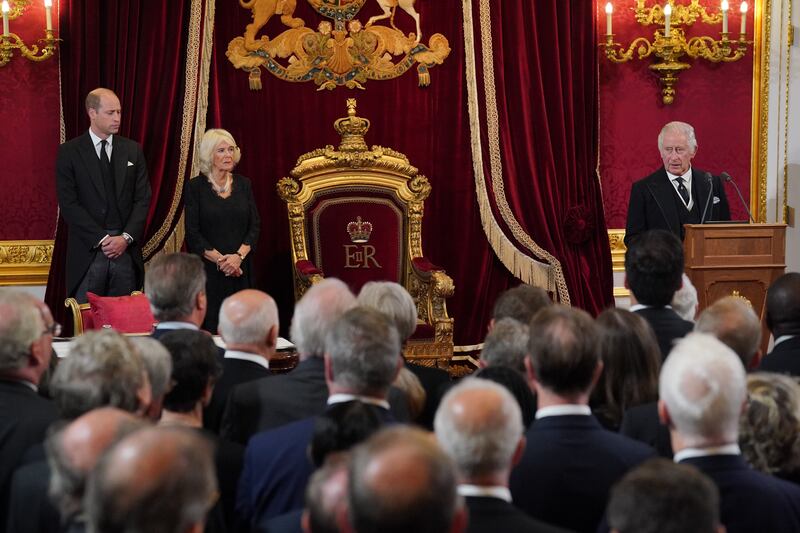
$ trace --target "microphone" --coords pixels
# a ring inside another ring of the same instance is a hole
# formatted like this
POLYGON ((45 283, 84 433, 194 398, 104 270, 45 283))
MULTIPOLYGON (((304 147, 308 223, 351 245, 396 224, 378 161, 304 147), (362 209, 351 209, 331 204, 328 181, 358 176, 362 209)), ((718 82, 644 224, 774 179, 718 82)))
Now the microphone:
POLYGON ((703 212, 701 218, 700 222, 701 224, 705 223, 705 219, 710 203, 711 199, 713 195, 713 180, 712 176, 709 172, 705 172, 704 176, 708 183, 709 187, 709 191, 703 212))
POLYGON ((736 191, 742 205, 746 211, 748 215, 749 219, 751 223, 755 223, 754 219, 749 208, 747 204, 743 198, 742 194, 738 186, 731 176, 726 172, 723 171, 719 176, 726 182, 731 183, 734 187, 736 191))

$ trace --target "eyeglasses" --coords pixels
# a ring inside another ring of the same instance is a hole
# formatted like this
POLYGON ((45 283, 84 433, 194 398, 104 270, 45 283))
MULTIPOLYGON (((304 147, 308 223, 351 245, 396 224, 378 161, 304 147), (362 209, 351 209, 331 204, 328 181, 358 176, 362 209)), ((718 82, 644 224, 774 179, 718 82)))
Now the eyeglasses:
POLYGON ((55 337, 61 336, 62 330, 62 325, 56 322, 53 322, 49 327, 48 325, 41 335, 49 334, 55 337))

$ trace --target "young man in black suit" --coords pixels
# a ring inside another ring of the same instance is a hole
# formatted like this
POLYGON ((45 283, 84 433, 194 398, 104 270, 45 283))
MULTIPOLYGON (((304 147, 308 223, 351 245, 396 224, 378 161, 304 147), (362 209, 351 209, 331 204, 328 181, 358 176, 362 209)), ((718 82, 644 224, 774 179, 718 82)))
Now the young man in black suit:
POLYGON ((75 297, 79 302, 86 302, 86 291, 111 296, 125 295, 141 287, 144 275, 141 247, 151 196, 151 190, 144 156, 141 148, 136 142, 117 135, 120 126, 121 106, 118 97, 109 89, 97 88, 87 95, 86 108, 90 121, 90 128, 86 133, 63 144, 58 150, 56 185, 60 210, 68 226, 68 239, 66 273, 67 295, 75 297))
POLYGON ((735 353, 712 335, 693 333, 678 343, 662 367, 659 385, 659 414, 662 422, 669 426, 675 462, 694 466, 711 478, 718 487, 721 497, 721 521, 729 533, 763 531, 775 533, 800 531, 800 486, 756 471, 745 462, 738 445, 739 418, 747 398, 746 376, 744 367, 735 353))
POLYGON ((625 286, 631 290, 631 305, 630 310, 645 318, 652 328, 658 341, 663 360, 668 355, 674 340, 683 337, 693 329, 693 323, 683 319, 669 306, 674 294, 681 287, 684 264, 684 256, 681 242, 671 233, 661 230, 652 230, 641 234, 629 245, 625 255, 625 286))
POLYGON ((523 453, 525 446, 524 432, 520 409, 517 402, 503 386, 483 379, 468 379, 451 389, 444 397, 436 414, 434 426, 437 439, 442 448, 455 462, 459 481, 458 492, 465 500, 469 515, 467 533, 491 533, 497 531, 524 533, 556 533, 564 530, 551 526, 530 517, 513 505, 508 483, 510 472, 523 453))
POLYGON ((792 272, 784 275, 777 279, 768 290, 766 304, 766 318, 767 326, 771 330, 774 340, 773 350, 762 360, 759 370, 789 374, 793 376, 800 376, 800 273, 792 272))
POLYGON ((555 305, 539 311, 530 323, 529 354, 525 361, 529 382, 536 391, 538 400, 536 419, 526 434, 527 445, 519 463, 511 473, 510 484, 514 505, 539 520, 572 530, 594 532, 602 518, 611 486, 630 469, 655 454, 654 450, 640 443, 604 429, 591 413, 588 403, 591 392, 602 371, 602 362, 597 351, 597 326, 588 314, 578 309, 555 305))
POLYGON ((660 229, 672 232, 682 241, 684 237, 684 224, 695 224, 713 220, 730 220, 730 214, 727 199, 720 179, 706 172, 691 167, 691 160, 697 152, 697 143, 694 129, 690 124, 675 121, 664 125, 658 137, 658 147, 664 166, 649 176, 634 183, 631 189, 626 227, 625 244, 629 245, 637 235, 649 230, 660 229))

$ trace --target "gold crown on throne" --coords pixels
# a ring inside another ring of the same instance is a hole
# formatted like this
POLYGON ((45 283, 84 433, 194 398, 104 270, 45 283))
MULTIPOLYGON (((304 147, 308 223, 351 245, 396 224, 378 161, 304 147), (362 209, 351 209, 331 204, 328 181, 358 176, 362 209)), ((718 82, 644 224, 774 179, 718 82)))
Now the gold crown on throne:
POLYGON ((347 226, 347 231, 350 236, 351 241, 355 243, 367 243, 370 237, 373 229, 372 223, 367 221, 363 221, 359 215, 355 221, 351 221, 347 226))
POLYGON ((367 147, 364 138, 370 126, 370 120, 356 116, 356 99, 352 98, 347 99, 347 108, 348 116, 335 120, 334 127, 343 139, 339 147, 339 151, 366 151, 367 147))

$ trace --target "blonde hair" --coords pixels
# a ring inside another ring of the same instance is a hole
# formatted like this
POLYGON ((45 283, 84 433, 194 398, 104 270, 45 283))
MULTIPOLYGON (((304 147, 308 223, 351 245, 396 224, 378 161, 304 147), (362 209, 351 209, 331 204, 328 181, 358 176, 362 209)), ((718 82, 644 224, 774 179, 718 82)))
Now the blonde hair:
POLYGON ((221 129, 210 129, 205 132, 200 143, 199 154, 199 168, 201 173, 207 175, 211 172, 213 160, 213 152, 221 142, 225 141, 235 148, 233 158, 234 164, 238 164, 241 158, 241 151, 232 135, 227 130, 221 129))

